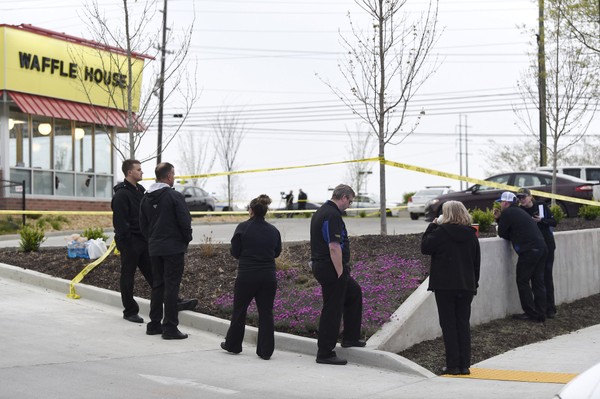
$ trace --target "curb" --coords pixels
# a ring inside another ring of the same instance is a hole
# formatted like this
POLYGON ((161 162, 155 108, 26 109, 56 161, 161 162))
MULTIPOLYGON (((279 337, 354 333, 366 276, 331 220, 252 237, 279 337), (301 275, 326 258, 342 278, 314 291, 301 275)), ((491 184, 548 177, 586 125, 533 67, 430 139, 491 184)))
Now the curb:
MULTIPOLYGON (((365 348, 339 348, 335 350, 350 362, 370 367, 384 369, 421 377, 430 378, 435 377, 435 374, 413 362, 396 354, 375 349, 369 345, 365 348)), ((6 264, 0 262, 0 277, 65 293, 65 297, 69 291, 70 281, 53 277, 34 271, 6 264)), ((212 316, 190 311, 179 312, 180 325, 201 330, 225 337, 229 325, 229 321, 212 316)), ((318 347, 315 339, 303 337, 285 333, 275 332, 276 349, 291 352, 314 356, 318 347)), ((112 306, 120 310, 122 305, 120 296, 118 292, 108 290, 84 284, 76 284, 78 294, 89 300, 112 306)), ((247 325, 244 341, 251 344, 256 344, 258 329, 247 325)), ((141 313, 148 314, 149 310, 149 300, 136 297, 141 313)))

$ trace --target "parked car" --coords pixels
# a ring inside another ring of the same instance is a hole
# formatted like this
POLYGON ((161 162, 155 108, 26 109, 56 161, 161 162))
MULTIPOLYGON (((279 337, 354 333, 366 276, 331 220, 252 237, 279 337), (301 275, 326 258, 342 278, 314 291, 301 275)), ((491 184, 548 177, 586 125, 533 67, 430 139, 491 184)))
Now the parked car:
POLYGON ((183 194, 184 197, 189 210, 192 211, 215 211, 215 198, 203 189, 199 187, 188 185, 174 184, 174 189, 183 194))
MULTIPOLYGON (((379 209, 381 205, 380 202, 373 197, 365 194, 359 194, 355 196, 355 197, 351 205, 345 212, 346 215, 358 215, 363 211, 368 214, 377 214, 379 209)), ((392 216, 391 210, 387 209, 386 215, 392 216)))
MULTIPOLYGON (((453 200, 460 201, 470 210, 478 208, 483 210, 492 208, 495 200, 499 198, 503 190, 476 184, 466 190, 445 194, 432 199, 426 206, 425 215, 425 221, 431 221, 441 214, 441 207, 446 201, 453 200)), ((544 172, 514 172, 496 175, 485 179, 492 182, 510 185, 517 187, 527 187, 533 190, 551 192, 552 174, 544 172)), ((589 200, 591 201, 594 183, 563 174, 557 174, 556 194, 589 200)), ((576 217, 581 205, 572 202, 557 200, 557 205, 559 205, 568 217, 576 217)), ((539 198, 550 203, 550 198, 539 198)))
MULTIPOLYGON (((590 182, 600 183, 600 166, 580 165, 571 165, 569 166, 556 166, 557 173, 561 173, 586 180, 590 182)), ((594 186, 593 195, 594 200, 600 201, 600 185, 594 186)), ((536 170, 551 173, 552 173, 553 169, 554 168, 547 166, 543 167, 540 167, 536 170)))
POLYGON ((426 204, 431 200, 439 196, 449 193, 453 192, 455 190, 450 189, 450 186, 427 186, 426 188, 418 191, 411 197, 408 200, 407 209, 412 220, 418 220, 419 216, 425 216, 425 212, 426 204))
POLYGON ((228 200, 222 200, 216 199, 215 202, 215 211, 223 212, 236 211, 246 211, 248 208, 248 203, 247 203, 240 201, 233 201, 230 207, 228 200))

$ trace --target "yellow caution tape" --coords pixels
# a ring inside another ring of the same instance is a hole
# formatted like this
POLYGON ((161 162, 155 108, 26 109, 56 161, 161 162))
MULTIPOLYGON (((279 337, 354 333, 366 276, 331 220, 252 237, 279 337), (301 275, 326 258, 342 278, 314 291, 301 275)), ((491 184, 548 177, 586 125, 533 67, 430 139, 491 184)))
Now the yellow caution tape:
POLYGON ((106 252, 102 256, 86 266, 76 277, 71 280, 70 287, 70 292, 66 297, 73 299, 78 299, 81 297, 76 292, 75 288, 75 284, 79 283, 85 276, 97 266, 105 260, 106 258, 116 246, 115 241, 113 240, 106 252))

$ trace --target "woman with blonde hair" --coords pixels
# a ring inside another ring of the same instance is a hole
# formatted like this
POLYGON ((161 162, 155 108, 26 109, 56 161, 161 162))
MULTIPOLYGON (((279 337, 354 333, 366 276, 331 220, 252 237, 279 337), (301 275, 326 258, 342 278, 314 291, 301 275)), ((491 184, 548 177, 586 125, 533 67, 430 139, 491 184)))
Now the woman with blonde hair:
POLYGON ((247 310, 250 303, 254 298, 258 312, 258 333, 256 354, 264 360, 269 360, 274 350, 274 326, 273 309, 277 286, 275 258, 280 255, 282 247, 280 232, 264 219, 271 201, 270 197, 264 194, 250 201, 249 210, 250 219, 238 225, 231 240, 231 255, 238 260, 238 271, 234 288, 234 295, 233 312, 230 325, 225 341, 221 343, 221 348, 232 353, 241 353, 247 310))
POLYGON ((471 227, 471 217, 463 204, 457 201, 448 201, 442 205, 442 215, 434 220, 427 228, 422 237, 421 250, 423 254, 431 255, 431 264, 428 289, 434 292, 445 347, 446 365, 441 371, 445 374, 470 374, 471 348, 470 322, 471 304, 474 296, 477 292, 480 268, 480 248, 475 228, 471 227))

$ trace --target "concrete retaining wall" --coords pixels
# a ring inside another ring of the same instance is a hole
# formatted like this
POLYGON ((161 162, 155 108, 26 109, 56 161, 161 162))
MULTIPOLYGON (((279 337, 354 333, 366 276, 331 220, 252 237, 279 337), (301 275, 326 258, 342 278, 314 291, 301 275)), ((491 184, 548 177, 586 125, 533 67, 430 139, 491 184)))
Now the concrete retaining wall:
MULTIPOLYGON (((557 249, 555 253, 554 274, 556 304, 566 303, 595 294, 600 293, 600 228, 575 231, 559 232, 555 234, 557 249)), ((480 239, 482 259, 479 289, 472 306, 471 326, 516 313, 522 313, 517 293, 515 268, 517 257, 508 241, 500 238, 480 239)), ((400 307, 392 316, 390 322, 368 340, 368 346, 396 353, 420 342, 441 336, 436 305, 433 293, 427 290, 428 280, 425 280, 421 285, 400 307)))

